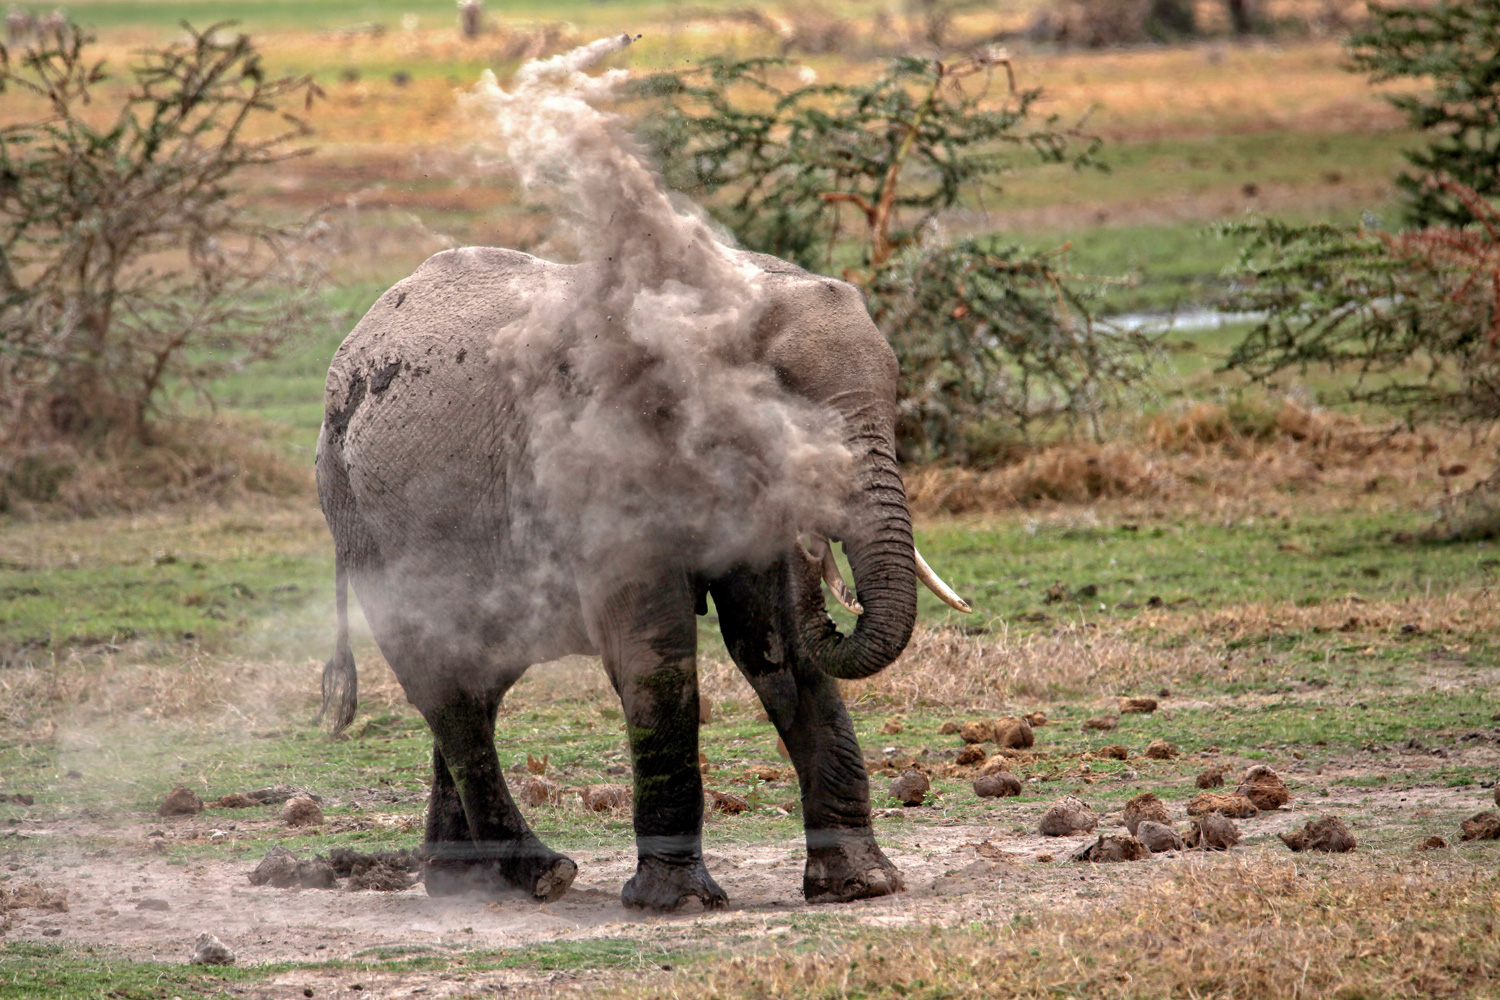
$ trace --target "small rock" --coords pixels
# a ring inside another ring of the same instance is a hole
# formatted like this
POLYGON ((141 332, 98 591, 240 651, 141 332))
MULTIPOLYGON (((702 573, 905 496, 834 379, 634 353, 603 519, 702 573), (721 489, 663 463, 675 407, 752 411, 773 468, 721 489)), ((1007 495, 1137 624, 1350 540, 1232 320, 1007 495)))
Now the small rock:
POLYGON ((210 832, 209 839, 211 843, 221 843, 227 840, 227 834, 221 830, 215 829, 210 832))
POLYGON ((881 730, 882 734, 887 735, 896 735, 902 733, 905 727, 904 721, 897 717, 893 717, 884 724, 881 730))
POLYGON ((1103 715, 1086 720, 1082 725, 1085 730, 1108 731, 1113 729, 1117 726, 1119 719, 1118 715, 1103 715))
POLYGON ((215 808, 235 809, 256 807, 264 804, 244 793, 235 792, 222 796, 208 804, 215 808))
POLYGON ((1242 795, 1211 792, 1202 792, 1188 802, 1187 811, 1190 817, 1216 812, 1232 818, 1250 818, 1256 816, 1259 810, 1249 799, 1242 795))
POLYGON ((1246 770, 1237 792, 1247 798, 1259 809, 1265 811, 1274 810, 1287 803, 1291 798, 1289 788, 1275 771, 1264 765, 1255 765, 1246 770))
POLYGON ((978 797, 1006 797, 1020 795, 1023 787, 1018 777, 1012 773, 1003 771, 979 776, 973 783, 973 790, 978 797))
POLYGON ((227 965, 234 964, 236 960, 235 954, 217 937, 204 931, 197 938, 190 960, 191 964, 208 965, 227 965))
POLYGON ((1183 850, 1185 846, 1183 839, 1174 827, 1169 824, 1165 824, 1151 820, 1142 820, 1134 832, 1135 837, 1143 843, 1153 854, 1183 850))
POLYGON ((1121 714, 1147 714, 1155 712, 1159 704, 1155 699, 1147 697, 1120 697, 1117 703, 1121 714))
POLYGON ((1044 726, 1048 724, 1048 720, 1044 712, 1038 711, 1024 714, 1022 717, 1034 728, 1044 726))
POLYGON ((1493 811, 1485 811, 1477 814, 1461 823, 1464 841, 1477 840, 1489 840, 1500 839, 1500 815, 1493 811))
POLYGON ((998 746, 1019 749, 1028 748, 1034 746, 1034 734, 1031 726, 1025 719, 1017 717, 1004 717, 992 721, 993 740, 998 746))
POLYGON ((892 782, 890 787, 891 795, 905 806, 921 806, 931 785, 926 775, 916 769, 908 769, 892 782))
POLYGON ((1128 801, 1123 811, 1123 823, 1133 836, 1137 835, 1137 826, 1144 821, 1152 821, 1169 826, 1172 821, 1165 803, 1152 792, 1144 792, 1128 801))
POLYGON ((1302 829, 1277 835, 1294 852, 1310 850, 1331 853, 1340 853, 1355 850, 1357 840, 1338 816, 1329 815, 1307 823, 1302 829))
POLYGON ((733 815, 745 812, 749 807, 748 801, 744 798, 734 794, 709 789, 705 789, 705 806, 716 812, 733 815))
POLYGON ((987 755, 982 746, 978 744, 967 744, 957 752, 955 760, 958 765, 970 765, 980 763, 986 759, 987 755))
POLYGON ((956 720, 948 720, 943 723, 938 732, 943 735, 950 735, 959 733, 961 730, 961 726, 956 720))
POLYGON ((1145 753, 1146 758, 1163 760, 1171 759, 1177 755, 1177 750, 1174 745, 1163 739, 1157 739, 1148 744, 1145 753))
POLYGON ((1129 754, 1127 748, 1122 745, 1116 744, 1101 747, 1093 752, 1099 757, 1106 759, 1125 760, 1129 760, 1129 754))
POLYGON ((593 812, 603 812, 627 808, 632 804, 632 790, 624 785, 602 784, 587 786, 580 791, 580 797, 586 810, 593 812))
POLYGON ((1224 786, 1224 767, 1217 767, 1203 771, 1196 777, 1195 784, 1200 789, 1207 789, 1224 786))
POLYGON ((1191 848, 1203 850, 1228 850, 1239 842, 1240 836, 1237 825, 1230 818, 1219 812, 1211 812, 1194 817, 1186 839, 1186 845, 1191 848))
POLYGON ((163 912, 170 911, 171 907, 168 901, 164 899, 153 897, 140 898, 136 903, 136 909, 163 912))
POLYGON ((972 720, 964 723, 960 729, 960 735, 964 742, 971 744, 987 742, 993 740, 993 724, 988 720, 972 720))
POLYGON ((281 821, 283 825, 291 827, 313 826, 323 823, 324 818, 320 805, 309 796, 297 796, 286 800, 281 813, 281 821))
POLYGON ((564 790, 561 786, 544 777, 528 774, 522 778, 517 787, 517 797, 522 804, 531 807, 550 805, 556 806, 561 804, 564 790))
POLYGON ((297 858, 283 847, 275 846, 265 855, 248 877, 252 885, 270 885, 277 888, 288 888, 297 884, 297 858))
POLYGON ((197 793, 185 786, 179 785, 170 792, 158 808, 157 812, 158 816, 195 815, 203 810, 204 806, 203 801, 197 793))
POLYGON ((1097 863, 1126 862, 1146 860, 1152 853, 1145 844, 1133 836, 1123 836, 1115 834, 1100 835, 1098 840, 1074 853, 1070 860, 1077 862, 1092 862, 1097 863))
POLYGON ((1067 836, 1075 834, 1091 832, 1097 827, 1098 817, 1087 804, 1072 796, 1064 796, 1052 805, 1045 813, 1039 825, 1039 833, 1048 836, 1067 836))
POLYGON ((1417 849, 1423 851, 1443 849, 1448 846, 1446 841, 1440 836, 1433 835, 1428 837, 1419 845, 1417 849))

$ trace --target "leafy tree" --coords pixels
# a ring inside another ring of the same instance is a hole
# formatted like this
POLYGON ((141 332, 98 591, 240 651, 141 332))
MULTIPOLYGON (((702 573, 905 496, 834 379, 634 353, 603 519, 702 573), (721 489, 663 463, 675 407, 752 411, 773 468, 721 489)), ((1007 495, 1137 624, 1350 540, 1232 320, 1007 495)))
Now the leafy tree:
POLYGON ((1232 352, 1225 365, 1264 379, 1284 370, 1316 366, 1355 371, 1359 378, 1348 394, 1355 400, 1374 401, 1447 417, 1490 420, 1500 417, 1500 214, 1471 188, 1446 179, 1428 182, 1479 222, 1467 228, 1435 227, 1395 234, 1372 228, 1327 225, 1293 226, 1269 219, 1225 228, 1228 234, 1250 238, 1237 267, 1243 288, 1229 303, 1231 308, 1266 314, 1232 352))
POLYGON ((17 52, 0 45, 0 95, 20 108, 35 108, 34 118, 0 129, 0 437, 16 441, 58 436, 97 439, 118 432, 143 440, 168 386, 183 383, 203 393, 206 381, 242 362, 270 355, 307 322, 320 269, 304 249, 305 226, 272 224, 252 217, 236 195, 235 182, 248 168, 272 165, 302 152, 293 143, 310 132, 304 122, 279 108, 289 98, 310 101, 317 91, 309 78, 269 78, 250 39, 216 26, 180 42, 142 52, 127 73, 127 96, 112 112, 106 86, 114 80, 105 64, 88 55, 90 38, 68 25, 17 52))
POLYGON ((1401 174, 1396 181, 1407 197, 1409 219, 1417 225, 1462 225, 1475 220, 1464 200, 1445 188, 1426 184, 1426 178, 1439 173, 1488 198, 1500 193, 1500 0, 1468 0, 1458 3, 1444 2, 1422 7, 1370 3, 1371 25, 1348 40, 1352 70, 1367 72, 1374 82, 1408 79, 1432 82, 1431 92, 1393 94, 1385 98, 1405 115, 1412 127, 1428 134, 1428 146, 1404 154, 1415 170, 1401 174))
POLYGON ((750 249, 782 256, 813 270, 841 273, 869 294, 872 314, 897 351, 903 371, 901 443, 904 458, 984 458, 985 424, 1009 423, 1025 433, 1036 420, 1052 417, 1097 421, 1107 380, 1119 386, 1144 374, 1147 340, 1106 330, 1091 320, 1085 296, 1071 286, 1055 254, 1028 254, 970 239, 950 243, 940 236, 939 216, 970 195, 982 198, 1022 161, 1091 164, 1101 141, 1053 117, 1032 121, 1039 90, 1017 91, 1008 60, 987 56, 951 62, 909 57, 895 59, 881 76, 865 85, 801 81, 780 59, 707 60, 692 70, 657 74, 637 83, 637 92, 657 102, 643 127, 671 185, 706 199, 715 215, 750 249), (993 93, 994 76, 1002 71, 1009 87, 1002 97, 993 93))

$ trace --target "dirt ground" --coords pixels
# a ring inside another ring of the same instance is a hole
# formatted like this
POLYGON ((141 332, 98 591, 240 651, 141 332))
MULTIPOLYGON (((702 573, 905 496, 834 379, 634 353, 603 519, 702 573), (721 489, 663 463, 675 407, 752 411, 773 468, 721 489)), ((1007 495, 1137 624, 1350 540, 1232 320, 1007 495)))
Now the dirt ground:
POLYGON ((890 898, 809 908, 800 897, 803 852, 799 843, 742 844, 708 841, 708 868, 732 899, 726 911, 675 917, 645 917, 621 907, 618 891, 635 867, 633 853, 623 850, 571 851, 581 870, 570 892, 553 904, 479 896, 429 898, 420 884, 403 892, 285 889, 251 885, 247 877, 265 850, 274 819, 246 818, 221 832, 248 848, 233 860, 170 861, 152 851, 153 841, 206 841, 215 831, 203 817, 29 820, 12 827, 6 838, 36 850, 36 860, 3 862, 9 885, 35 885, 67 896, 67 912, 36 908, 12 910, 9 939, 105 946, 125 958, 173 963, 186 961, 200 932, 214 933, 237 953, 240 964, 351 961, 351 967, 280 973, 263 983, 236 985, 235 992, 258 997, 357 995, 369 997, 485 995, 582 991, 616 973, 521 970, 453 972, 465 951, 525 949, 535 945, 626 938, 671 949, 729 947, 796 933, 799 919, 831 920, 846 926, 958 925, 975 920, 1002 927, 1017 913, 1110 906, 1154 880, 1239 864, 1371 865, 1393 856, 1419 858, 1426 869, 1468 872, 1474 866, 1451 848, 1416 853, 1416 846, 1432 833, 1458 843, 1457 818, 1487 807, 1490 790, 1422 782, 1399 789, 1328 784, 1336 780, 1430 769, 1435 763, 1487 766, 1500 774, 1500 747, 1490 733, 1436 753, 1424 746, 1374 747, 1315 765, 1290 759, 1281 768, 1295 795, 1289 806, 1240 821, 1241 845, 1227 853, 1173 852, 1138 863, 1099 865, 1069 863, 1069 854, 1122 824, 1119 811, 1103 814, 1096 834, 1046 838, 1034 831, 1045 802, 1001 802, 983 823, 955 821, 933 807, 877 811, 882 843, 907 880, 908 891, 890 898), (1274 837, 1328 812, 1345 816, 1362 843, 1356 854, 1314 859, 1288 853, 1274 837), (426 955, 458 959, 445 971, 395 972, 358 966, 361 961, 426 955), (911 823, 892 833, 890 815, 904 812, 911 823))

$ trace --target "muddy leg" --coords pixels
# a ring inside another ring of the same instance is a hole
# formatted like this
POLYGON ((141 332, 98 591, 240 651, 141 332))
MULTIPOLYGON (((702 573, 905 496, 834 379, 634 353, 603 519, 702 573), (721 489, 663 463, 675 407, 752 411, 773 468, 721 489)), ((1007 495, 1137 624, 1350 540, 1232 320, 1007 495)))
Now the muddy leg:
POLYGON ((427 823, 425 882, 430 895, 446 895, 478 889, 486 892, 521 890, 544 902, 559 898, 571 884, 578 870, 573 861, 547 848, 531 831, 507 789, 492 736, 498 698, 489 704, 456 692, 441 705, 424 713, 434 733, 434 776, 427 823))
POLYGON ((673 578, 659 585, 625 587, 593 603, 592 621, 606 669, 622 701, 634 767, 634 822, 638 852, 638 870, 623 888, 622 901, 626 907, 666 913, 725 907, 728 897, 707 872, 702 856, 703 791, 698 762, 698 705, 694 595, 685 579, 673 578))
POLYGON ((834 679, 800 663, 789 637, 793 634, 785 594, 782 565, 760 574, 739 570, 715 582, 712 591, 729 653, 757 693, 786 747, 798 775, 808 855, 802 888, 809 903, 839 902, 885 895, 906 889, 900 874, 876 844, 872 825, 868 778, 855 732, 834 679))

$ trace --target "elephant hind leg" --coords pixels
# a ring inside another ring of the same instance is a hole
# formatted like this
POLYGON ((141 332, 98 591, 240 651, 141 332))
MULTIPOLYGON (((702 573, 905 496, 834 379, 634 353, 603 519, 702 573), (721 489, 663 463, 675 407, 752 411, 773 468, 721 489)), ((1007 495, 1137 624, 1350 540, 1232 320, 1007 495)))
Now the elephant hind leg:
POLYGON ((424 712, 434 733, 434 775, 426 831, 425 882, 429 895, 449 895, 475 890, 488 892, 523 891, 540 901, 556 900, 568 890, 578 872, 575 862, 545 846, 528 827, 507 788, 492 737, 498 697, 487 703, 458 694, 437 707, 424 712))

